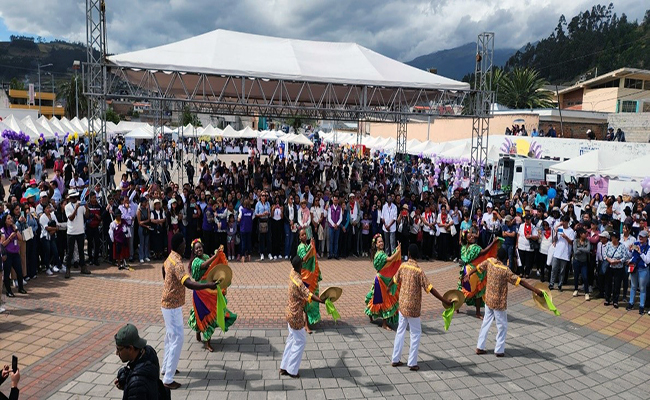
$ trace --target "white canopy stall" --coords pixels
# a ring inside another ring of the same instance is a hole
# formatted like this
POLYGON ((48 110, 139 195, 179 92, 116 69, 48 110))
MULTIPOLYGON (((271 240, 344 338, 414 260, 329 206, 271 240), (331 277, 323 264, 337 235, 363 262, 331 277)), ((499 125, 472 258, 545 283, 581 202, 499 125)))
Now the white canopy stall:
POLYGON ((650 175, 648 172, 648 167, 650 164, 650 154, 649 154, 615 165, 615 166, 604 170, 600 172, 601 176, 613 179, 636 181, 642 181, 650 175))
POLYGON ((601 174, 606 170, 614 167, 626 161, 626 154, 604 150, 594 150, 577 157, 568 160, 551 166, 550 170, 557 173, 568 174, 575 177, 585 178, 601 174))

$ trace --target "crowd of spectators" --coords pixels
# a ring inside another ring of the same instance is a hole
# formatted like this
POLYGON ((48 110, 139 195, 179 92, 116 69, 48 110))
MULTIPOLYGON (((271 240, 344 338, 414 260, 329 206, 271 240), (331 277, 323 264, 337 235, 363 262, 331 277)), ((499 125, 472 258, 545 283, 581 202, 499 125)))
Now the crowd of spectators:
POLYGON ((122 269, 164 258, 169 253, 171 236, 180 231, 188 243, 201 236, 207 254, 224 245, 229 260, 250 261, 254 256, 261 261, 289 259, 296 254, 299 230, 303 228, 315 241, 320 258, 366 257, 370 252, 370 240, 377 232, 383 235, 387 254, 416 243, 424 260, 457 261, 460 253, 460 231, 476 229, 480 244, 485 246, 496 236, 501 237, 509 255, 509 267, 519 275, 549 281, 550 288, 563 290, 573 270, 574 296, 582 289, 587 301, 596 292, 615 308, 624 299, 633 304, 637 291, 645 308, 647 281, 647 215, 650 197, 603 197, 573 184, 553 190, 553 199, 543 185, 501 201, 486 194, 473 204, 463 179, 458 176, 466 171, 457 165, 438 164, 418 157, 407 157, 399 164, 389 156, 376 153, 357 158, 352 150, 337 150, 325 145, 304 148, 296 147, 287 153, 271 150, 266 158, 251 150, 246 160, 228 163, 218 159, 219 148, 204 142, 165 143, 156 151, 146 144, 130 149, 115 140, 106 148, 109 188, 88 185, 88 167, 83 143, 16 151, 16 169, 6 169, 10 183, 7 201, 0 204, 0 232, 3 248, 4 287, 7 295, 13 296, 12 286, 26 294, 24 284, 42 274, 64 273, 67 278, 75 267, 86 275, 105 258, 122 269), (152 157, 164 157, 162 175, 151 177, 152 157), (170 172, 174 162, 183 164, 183 172, 173 182, 170 172))

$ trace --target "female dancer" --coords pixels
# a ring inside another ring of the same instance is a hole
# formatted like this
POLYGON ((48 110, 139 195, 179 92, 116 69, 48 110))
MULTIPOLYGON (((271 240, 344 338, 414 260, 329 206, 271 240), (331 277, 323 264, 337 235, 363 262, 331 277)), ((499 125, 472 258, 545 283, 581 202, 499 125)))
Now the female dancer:
POLYGON ((401 248, 399 244, 394 253, 389 257, 384 251, 384 242, 382 236, 378 233, 373 238, 371 244, 371 254, 373 261, 373 265, 377 273, 374 283, 366 297, 366 313, 372 322, 374 318, 383 318, 382 327, 387 330, 392 330, 388 324, 397 324, 398 299, 399 295, 399 286, 392 279, 401 264, 401 248))
POLYGON ((496 252, 498 246, 495 247, 496 239, 483 250, 477 243, 476 245, 477 234, 475 229, 471 229, 466 231, 461 232, 461 258, 462 266, 460 270, 460 274, 458 286, 458 290, 461 290, 465 296, 465 304, 476 306, 476 318, 483 319, 480 310, 483 302, 482 298, 485 293, 486 285, 485 274, 478 270, 475 274, 471 275, 469 282, 464 282, 465 275, 470 273, 472 269, 475 269, 479 262, 484 260, 488 254, 496 252))
MULTIPOLYGON (((202 343, 201 334, 205 340, 204 347, 210 352, 214 352, 210 341, 214 331, 218 328, 217 321, 217 295, 214 291, 204 290, 193 292, 193 307, 190 311, 188 320, 188 324, 192 329, 196 331, 196 340, 202 343), (197 309, 203 309, 208 308, 208 314, 197 317, 197 309)), ((207 283, 206 277, 209 270, 214 266, 221 264, 228 264, 222 247, 219 248, 211 258, 203 252, 203 245, 200 239, 195 239, 192 243, 192 250, 193 258, 189 267, 192 279, 202 283, 207 283)), ((236 321, 237 315, 233 313, 226 308, 225 313, 225 332, 236 321)), ((223 294, 226 295, 227 288, 221 288, 223 294)))
MULTIPOLYGON (((316 255, 315 244, 313 238, 309 244, 307 241, 307 233, 305 228, 301 228, 299 232, 300 245, 298 247, 297 254, 302 260, 302 267, 301 274, 302 280, 310 292, 317 296, 319 295, 319 283, 322 279, 316 255)), ((312 333, 308 325, 313 325, 321 320, 319 305, 317 302, 310 302, 305 305, 306 322, 305 327, 308 334, 312 333)))

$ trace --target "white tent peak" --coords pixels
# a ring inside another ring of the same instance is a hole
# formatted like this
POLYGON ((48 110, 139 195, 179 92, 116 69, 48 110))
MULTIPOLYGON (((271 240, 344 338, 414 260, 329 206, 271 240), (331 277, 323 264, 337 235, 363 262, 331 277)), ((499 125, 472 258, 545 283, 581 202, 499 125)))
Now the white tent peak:
POLYGON ((404 64, 354 43, 324 42, 279 38, 218 29, 207 33, 172 43, 148 49, 110 56, 109 62, 122 67, 219 75, 240 76, 267 79, 275 79, 342 84, 359 84, 376 86, 433 89, 468 90, 469 84, 447 78, 404 64))

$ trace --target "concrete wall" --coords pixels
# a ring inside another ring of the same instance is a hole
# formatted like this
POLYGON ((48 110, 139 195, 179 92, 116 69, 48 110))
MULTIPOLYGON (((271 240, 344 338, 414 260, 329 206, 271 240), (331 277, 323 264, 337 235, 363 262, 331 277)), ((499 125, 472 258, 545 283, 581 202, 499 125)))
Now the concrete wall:
MULTIPOLYGON (((472 134, 472 118, 440 118, 438 119, 433 119, 430 127, 429 140, 436 142, 441 142, 471 138, 472 134)), ((490 120, 490 134, 500 135, 504 134, 506 127, 511 127, 516 119, 523 119, 524 123, 518 122, 519 125, 525 125, 528 132, 532 132, 532 128, 537 128, 539 125, 539 116, 536 114, 519 114, 497 115, 490 120)), ((370 123, 370 135, 378 137, 386 137, 395 138, 397 131, 397 125, 390 123, 370 123)), ((422 141, 427 140, 427 122, 422 123, 410 122, 407 129, 407 140, 416 139, 422 141)))
POLYGON ((608 117, 608 124, 615 129, 621 128, 625 133, 627 142, 637 142, 646 143, 650 141, 650 113, 622 113, 610 114, 608 117))
POLYGON ((619 93, 622 89, 616 87, 611 88, 585 89, 583 99, 582 110, 590 111, 607 112, 611 113, 616 112, 616 106, 619 93))

